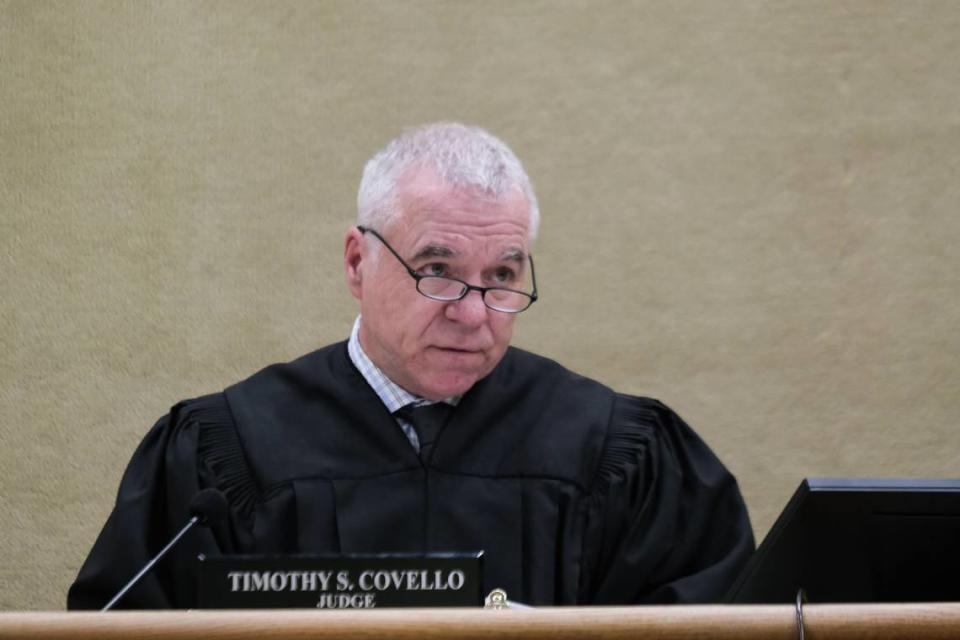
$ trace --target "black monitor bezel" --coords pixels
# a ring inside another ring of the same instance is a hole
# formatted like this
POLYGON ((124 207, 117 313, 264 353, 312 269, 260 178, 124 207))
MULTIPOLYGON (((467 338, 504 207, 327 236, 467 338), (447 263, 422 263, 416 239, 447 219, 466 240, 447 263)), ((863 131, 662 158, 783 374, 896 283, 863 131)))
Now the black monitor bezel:
MULTIPOLYGON (((877 518, 923 518, 950 517, 949 526, 955 528, 960 521, 960 479, 876 478, 804 478, 756 552, 729 591, 725 600, 730 603, 772 604, 793 602, 805 579, 818 582, 810 577, 809 560, 799 556, 810 553, 810 547, 827 548, 835 535, 839 549, 830 548, 828 552, 841 559, 828 569, 852 584, 834 590, 822 588, 807 594, 816 602, 861 602, 890 601, 882 594, 890 591, 868 586, 872 578, 864 575, 875 570, 862 547, 844 550, 856 536, 847 530, 858 526, 860 534, 871 529, 877 518), (844 508, 841 530, 831 531, 831 525, 822 514, 844 508), (849 572, 855 572, 859 583, 851 579, 849 572)), ((899 591, 896 601, 926 601, 923 590, 918 588, 915 600, 905 587, 899 591)), ((950 590, 951 600, 957 595, 950 590)))

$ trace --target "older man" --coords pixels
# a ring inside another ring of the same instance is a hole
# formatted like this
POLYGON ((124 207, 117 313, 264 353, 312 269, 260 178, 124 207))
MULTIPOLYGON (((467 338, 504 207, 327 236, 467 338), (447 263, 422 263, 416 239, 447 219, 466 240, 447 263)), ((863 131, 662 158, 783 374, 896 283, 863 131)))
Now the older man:
POLYGON ((196 600, 194 559, 198 553, 279 553, 485 551, 485 588, 504 587, 512 598, 534 604, 584 604, 698 602, 718 600, 754 547, 750 527, 735 480, 678 416, 655 400, 619 394, 541 357, 509 347, 514 319, 538 299, 531 246, 540 219, 535 196, 519 161, 504 143, 482 130, 457 124, 435 124, 412 130, 391 143, 368 163, 360 186, 358 224, 346 234, 344 260, 347 285, 361 307, 350 338, 286 364, 274 365, 221 392, 177 404, 147 435, 125 473, 115 508, 69 594, 69 607, 100 607, 187 518, 190 499, 203 487, 216 487, 228 497, 229 517, 219 528, 194 534, 122 602, 131 607, 191 607, 196 600))

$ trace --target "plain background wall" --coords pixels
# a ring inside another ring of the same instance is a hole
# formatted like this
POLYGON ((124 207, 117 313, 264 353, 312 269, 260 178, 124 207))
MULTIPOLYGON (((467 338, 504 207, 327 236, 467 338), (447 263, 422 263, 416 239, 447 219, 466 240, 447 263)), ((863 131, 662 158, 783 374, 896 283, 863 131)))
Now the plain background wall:
POLYGON ((738 476, 761 537, 804 475, 949 476, 957 474, 960 336, 960 2, 796 2, 44 2, 0 0, 0 594, 0 608, 56 609, 111 506, 121 472, 144 431, 177 400, 219 389, 269 363, 294 357, 346 336, 356 308, 342 281, 342 236, 353 218, 356 187, 364 160, 405 127, 443 118, 481 124, 508 141, 523 159, 538 191, 545 221, 535 252, 543 299, 520 319, 516 342, 627 392, 660 397, 690 422, 738 476))

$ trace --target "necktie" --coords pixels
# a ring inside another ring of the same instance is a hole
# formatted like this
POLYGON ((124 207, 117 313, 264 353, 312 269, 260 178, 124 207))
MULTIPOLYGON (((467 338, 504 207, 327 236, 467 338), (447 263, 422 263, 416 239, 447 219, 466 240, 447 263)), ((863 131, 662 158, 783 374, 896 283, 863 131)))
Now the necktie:
POLYGON ((416 431, 420 446, 420 458, 424 461, 428 461, 434 444, 439 434, 449 417, 453 407, 443 401, 433 404, 418 406, 410 406, 404 407, 398 411, 397 415, 411 423, 416 431))

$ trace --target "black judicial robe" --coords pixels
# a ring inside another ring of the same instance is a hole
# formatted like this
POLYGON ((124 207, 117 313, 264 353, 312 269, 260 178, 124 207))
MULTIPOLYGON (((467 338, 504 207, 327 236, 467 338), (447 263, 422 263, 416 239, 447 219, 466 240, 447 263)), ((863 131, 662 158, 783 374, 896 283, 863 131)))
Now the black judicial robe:
POLYGON ((189 502, 201 488, 216 487, 227 496, 230 517, 215 529, 195 529, 118 606, 130 608, 192 607, 196 604, 196 554, 485 551, 485 592, 500 586, 515 600, 537 605, 706 602, 719 600, 754 548, 747 513, 735 481, 709 449, 675 413, 655 400, 618 394, 547 359, 511 347, 493 372, 467 392, 438 438, 429 461, 422 462, 390 414, 349 359, 345 343, 338 343, 286 364, 273 365, 223 392, 179 403, 144 438, 122 478, 116 505, 68 595, 68 608, 100 608, 188 519, 189 502))

